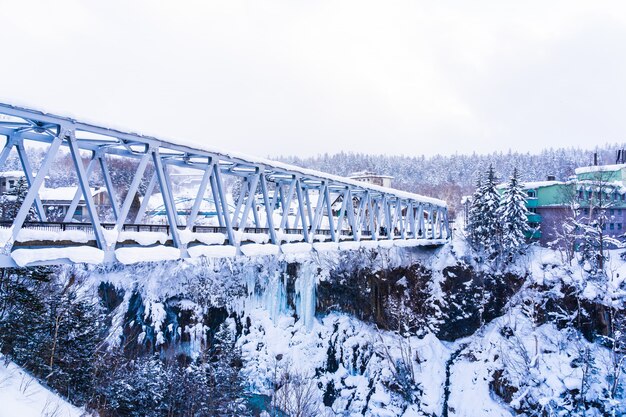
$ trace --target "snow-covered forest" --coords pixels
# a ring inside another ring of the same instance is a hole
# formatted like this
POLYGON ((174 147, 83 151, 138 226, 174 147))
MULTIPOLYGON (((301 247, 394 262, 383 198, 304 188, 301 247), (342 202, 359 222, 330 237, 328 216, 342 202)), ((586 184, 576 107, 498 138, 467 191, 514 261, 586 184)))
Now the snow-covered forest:
POLYGON ((574 174, 574 168, 592 165, 594 152, 598 153, 599 164, 615 164, 615 150, 624 148, 624 144, 606 144, 593 149, 567 148, 547 149, 537 154, 516 152, 466 155, 458 154, 414 157, 403 155, 393 156, 350 153, 325 154, 309 158, 302 158, 294 156, 283 156, 278 159, 286 162, 339 175, 348 175, 352 173, 367 170, 380 174, 394 176, 392 186, 399 189, 428 195, 446 200, 452 209, 458 208, 461 196, 472 194, 479 174, 485 171, 489 165, 493 166, 497 177, 504 183, 517 167, 521 181, 535 181, 544 180, 549 176, 555 176, 556 180, 566 180, 574 174))

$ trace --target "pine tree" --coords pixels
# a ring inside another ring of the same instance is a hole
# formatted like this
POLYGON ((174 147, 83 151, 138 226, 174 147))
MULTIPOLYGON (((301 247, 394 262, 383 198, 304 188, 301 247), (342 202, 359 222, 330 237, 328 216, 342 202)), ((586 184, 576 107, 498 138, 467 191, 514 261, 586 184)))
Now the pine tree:
POLYGON ((498 212, 498 216, 501 220, 501 246, 502 254, 508 262, 516 255, 520 253, 526 242, 526 233, 529 229, 527 220, 526 195, 520 183, 517 168, 515 168, 512 176, 504 191, 498 212))
POLYGON ((498 212, 500 204, 500 197, 496 189, 496 179, 495 172, 492 165, 490 165, 484 181, 476 190, 474 194, 468 222, 469 240, 475 250, 485 255, 487 258, 492 259, 497 255, 500 249, 500 222, 498 216, 498 212))

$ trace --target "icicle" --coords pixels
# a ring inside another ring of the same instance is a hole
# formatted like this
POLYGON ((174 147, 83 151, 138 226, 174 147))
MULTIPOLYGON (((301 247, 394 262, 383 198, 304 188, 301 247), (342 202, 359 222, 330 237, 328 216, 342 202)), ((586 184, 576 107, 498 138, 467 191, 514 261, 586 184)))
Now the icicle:
POLYGON ((303 322, 307 330, 311 329, 315 319, 316 303, 317 271, 317 266, 311 262, 305 262, 301 264, 298 276, 295 282, 295 299, 294 301, 297 315, 303 322))

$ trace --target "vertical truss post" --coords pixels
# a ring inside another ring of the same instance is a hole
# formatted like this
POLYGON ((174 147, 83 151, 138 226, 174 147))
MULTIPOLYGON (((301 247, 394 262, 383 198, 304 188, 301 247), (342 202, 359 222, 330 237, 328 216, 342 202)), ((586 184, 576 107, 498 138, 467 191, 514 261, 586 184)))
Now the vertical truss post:
POLYGON ((398 205, 397 212, 399 217, 400 225, 400 233, 401 239, 406 239, 407 220, 408 218, 408 204, 407 202, 406 209, 406 213, 403 217, 402 212, 403 208, 403 204, 401 200, 398 200, 398 205))
POLYGON ((220 200, 218 193, 217 181, 214 173, 215 169, 219 170, 219 164, 215 164, 213 168, 213 174, 210 178, 212 196, 216 213, 218 219, 218 223, 220 227, 225 227, 224 214, 221 206, 219 202, 220 200))
POLYGON ((230 219, 230 215, 228 205, 225 194, 220 170, 218 164, 215 164, 213 170, 213 178, 215 178, 215 183, 220 201, 223 214, 224 226, 226 229, 229 244, 233 246, 238 248, 238 244, 235 239, 230 219))
POLYGON ((372 197, 368 191, 368 209, 370 209, 369 221, 369 225, 371 232, 372 240, 378 241, 378 233, 376 221, 376 213, 375 209, 376 201, 371 199, 373 198, 372 197))
POLYGON ((430 239, 434 239, 435 237, 435 211, 433 206, 429 204, 429 214, 430 234, 430 239))
POLYGON ((204 170, 203 176, 194 201, 189 217, 188 217, 186 226, 187 230, 192 230, 205 194, 206 193, 206 189, 212 175, 213 163, 209 157, 208 163, 204 170))
MULTIPOLYGON (((23 140, 18 136, 16 139, 15 144, 17 151, 27 182, 28 186, 30 187, 33 181, 33 171, 31 166, 23 144, 23 140)), ((44 207, 38 194, 35 199, 35 204, 37 212, 39 217, 42 222, 46 222, 47 218, 44 207)))
POLYGON ((448 209, 446 207, 445 212, 445 219, 446 235, 447 239, 451 239, 452 238, 450 226, 449 221, 448 213, 448 209))
POLYGON ((174 246, 180 249, 181 243, 178 231, 176 217, 176 208, 173 203, 173 202, 169 197, 169 188, 170 184, 168 184, 165 173, 163 162, 157 148, 148 152, 152 157, 155 170, 160 189, 162 194, 171 233, 174 246))
POLYGON ((407 209, 407 213, 405 218, 405 222, 408 223, 408 224, 409 233, 414 240, 416 238, 415 229, 415 221, 414 204, 413 200, 408 201, 407 209))
POLYGON ((352 236, 354 241, 360 240, 360 228, 356 218, 355 219, 354 207, 352 199, 352 192, 350 188, 347 188, 346 192, 347 198, 346 196, 348 206, 347 207, 347 212, 348 222, 351 228, 352 236))
MULTIPOLYGON (((82 187, 78 186, 69 207, 67 212, 63 220, 65 223, 71 222, 72 219, 80 201, 80 197, 82 196, 82 187)), ((95 153, 93 153, 85 172, 87 179, 90 178, 94 168, 95 160, 95 153)), ((91 191, 88 192, 91 194, 91 191)))
POLYGON ((339 214, 337 220, 336 233, 337 239, 334 241, 339 242, 342 234, 344 218, 345 218, 347 205, 347 200, 349 196, 349 190, 347 186, 344 190, 342 198, 342 203, 339 214))
POLYGON ((311 239, 310 243, 312 243, 315 238, 315 235, 319 228, 321 221, 324 203, 325 197, 326 182, 324 180, 320 186, 317 203, 316 207, 315 212, 314 220, 311 227, 311 239))
POLYGON ((419 205, 418 213, 418 232, 423 240, 426 238, 426 231, 424 215, 424 207, 425 203, 421 202, 419 205))
MULTIPOLYGON (((92 224, 94 230, 94 234, 99 248, 105 251, 107 247, 99 220, 98 215, 89 186, 89 179, 82 160, 79 147, 76 139, 74 130, 64 131, 70 150, 71 156, 75 165, 79 184, 82 193, 84 197, 85 202, 92 224)), ((63 128, 59 129, 63 132, 63 128)))
POLYGON ((271 244, 280 244, 277 240, 276 232, 274 228, 273 219, 274 206, 270 207, 270 203, 265 176, 262 173, 260 177, 261 191, 263 195, 263 199, 266 210, 266 217, 267 215, 266 223, 269 230, 271 244))
POLYGON ((162 189, 163 198, 167 197, 173 209, 174 218, 175 222, 171 227, 176 228, 179 224, 178 213, 175 200, 173 194, 173 183, 170 176, 169 171, 169 166, 161 160, 163 169, 163 174, 167 185, 167 189, 165 190, 162 189))
POLYGON ((289 186, 288 193, 285 200, 284 193, 281 197, 283 209, 281 221, 280 226, 280 231, 284 230, 285 227, 289 228, 289 224, 288 217, 291 206, 296 183, 297 180, 295 176, 294 176, 289 186))
POLYGON ((150 198, 153 192, 156 185, 157 180, 157 176, 156 172, 154 172, 148 185, 145 192, 144 197, 142 201, 139 209, 134 221, 137 225, 141 222, 144 216, 147 209, 150 198))
POLYGON ((108 167, 108 164, 106 160, 105 155, 100 152, 96 152, 98 161, 101 169, 106 189, 107 189, 108 197, 111 204, 113 214, 116 221, 119 219, 119 211, 117 205, 117 199, 116 194, 110 174, 108 167))
POLYGON ((257 187, 260 175, 260 169, 257 167, 252 177, 252 181, 248 181, 249 183, 249 190, 241 220, 241 227, 242 231, 247 226, 250 209, 252 208, 253 203, 255 203, 255 194, 257 187))
MULTIPOLYGON (((19 210, 14 219, 12 227, 12 242, 16 239, 31 208, 48 172, 51 164, 54 159, 61 144, 66 131, 62 131, 59 135, 54 138, 48 150, 48 152, 41 165, 37 175, 29 189, 19 210)), ((96 231, 96 227, 94 224, 94 231, 96 231)))
POLYGON ((325 189, 325 196, 327 211, 328 220, 331 239, 332 241, 337 242, 334 220, 332 210, 332 204, 330 196, 330 191, 328 186, 326 186, 325 189))
POLYGON ((381 201, 384 210, 385 220, 386 228, 387 226, 386 234, 387 239, 391 240, 393 236, 393 225, 391 213, 391 206, 392 202, 388 199, 387 195, 383 195, 381 201))
POLYGON ((305 209, 305 204, 302 193, 302 185, 299 178, 297 181, 296 188, 299 215, 302 221, 303 239, 305 242, 309 242, 309 233, 306 216, 305 209))

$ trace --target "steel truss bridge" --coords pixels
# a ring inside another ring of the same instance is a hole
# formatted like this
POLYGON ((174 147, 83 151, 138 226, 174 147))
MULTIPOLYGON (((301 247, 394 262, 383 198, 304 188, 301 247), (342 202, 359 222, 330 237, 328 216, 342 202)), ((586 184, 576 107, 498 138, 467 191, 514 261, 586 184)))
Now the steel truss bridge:
POLYGON ((4 135, 5 143, 0 155, 0 171, 4 171, 11 151, 15 149, 29 187, 15 216, 0 223, 0 267, 16 266, 16 251, 40 251, 18 265, 69 262, 73 256, 60 250, 75 251, 77 245, 102 252, 102 262, 116 262, 120 248, 146 250, 156 246, 166 246, 182 259, 200 253, 193 247, 217 245, 230 248, 233 255, 246 254, 247 245, 282 247, 295 244, 334 244, 340 248, 356 247, 354 242, 370 241, 371 248, 385 240, 403 246, 444 244, 451 236, 446 202, 439 200, 272 161, 221 151, 196 143, 187 143, 120 131, 30 109, 0 103, 0 138, 4 135), (62 146, 68 148, 78 186, 67 214, 61 222, 49 222, 39 192, 62 146), (175 167, 195 170, 201 179, 190 209, 182 216, 178 213, 170 173, 175 167), (136 170, 124 199, 118 199, 119 190, 111 181, 110 158, 127 158, 135 161, 136 170), (114 222, 104 223, 90 191, 91 175, 98 166, 108 195, 114 222), (167 239, 159 245, 140 246, 137 242, 119 239, 126 232, 166 234, 167 239), (150 198, 160 192, 167 223, 157 224, 146 215, 150 198), (47 147, 47 152, 35 172, 23 145, 31 141, 47 147), (201 203, 208 198, 213 201, 217 224, 212 227, 198 223, 201 203), (131 207, 140 195, 140 181, 149 172, 153 172, 141 200, 140 207, 131 214, 131 207), (72 217, 81 199, 88 213, 88 222, 76 223, 72 217), (242 183, 238 197, 229 195, 226 185, 232 183, 234 177, 242 183), (223 241, 207 242, 203 234, 224 235, 223 241), (70 233, 77 231, 87 236, 77 243, 70 233), (58 233, 50 239, 50 232, 58 233))

